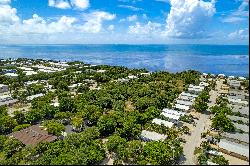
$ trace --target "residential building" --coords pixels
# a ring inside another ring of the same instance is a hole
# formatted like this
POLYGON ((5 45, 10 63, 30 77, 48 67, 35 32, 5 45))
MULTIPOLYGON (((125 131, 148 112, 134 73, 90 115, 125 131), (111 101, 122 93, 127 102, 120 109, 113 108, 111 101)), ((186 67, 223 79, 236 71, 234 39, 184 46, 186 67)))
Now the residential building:
POLYGON ((0 84, 0 93, 3 93, 8 92, 9 88, 8 85, 0 84))
POLYGON ((43 127, 38 125, 34 125, 22 130, 9 134, 10 137, 13 137, 22 142, 23 144, 31 146, 36 146, 38 143, 43 142, 51 142, 56 140, 57 138, 58 137, 50 134, 48 134, 48 133, 43 127))
POLYGON ((31 95, 33 96, 28 96, 27 99, 29 101, 31 101, 36 98, 44 96, 44 94, 40 93, 41 94, 31 95))
POLYGON ((7 105, 9 106, 14 104, 18 102, 18 100, 17 99, 13 99, 10 95, 1 95, 0 98, 0 106, 7 105))
POLYGON ((240 82, 241 84, 241 82, 237 80, 229 80, 228 83, 230 87, 231 88, 235 89, 239 89, 241 86, 240 82))
POLYGON ((14 73, 7 73, 3 75, 5 75, 5 76, 13 78, 18 78, 18 74, 14 73))
POLYGON ((229 141, 225 139, 221 139, 219 143, 218 144, 220 152, 221 150, 224 154, 225 153, 238 158, 249 161, 249 144, 248 146, 244 145, 229 141))
POLYGON ((174 123, 160 119, 156 118, 154 119, 153 119, 152 123, 154 123, 158 125, 159 125, 163 124, 165 127, 169 127, 170 128, 174 126, 174 123))
POLYGON ((160 134, 153 131, 142 130, 141 136, 140 136, 143 141, 164 141, 167 137, 166 135, 160 134))

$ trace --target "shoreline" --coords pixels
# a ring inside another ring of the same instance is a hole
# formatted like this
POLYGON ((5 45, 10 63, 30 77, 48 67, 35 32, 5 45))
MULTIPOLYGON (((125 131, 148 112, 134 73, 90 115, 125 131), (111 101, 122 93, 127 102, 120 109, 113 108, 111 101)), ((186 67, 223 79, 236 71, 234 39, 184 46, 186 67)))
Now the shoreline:
MULTIPOLYGON (((191 70, 196 71, 202 73, 210 74, 212 75, 219 76, 217 75, 222 74, 226 76, 227 77, 231 76, 240 77, 244 77, 249 78, 249 73, 244 75, 230 74, 222 73, 216 72, 218 73, 212 73, 204 71, 201 71, 193 69, 187 69, 180 71, 175 72, 164 70, 148 70, 147 68, 143 68, 141 67, 135 68, 119 65, 113 65, 107 64, 89 63, 79 60, 60 60, 56 59, 40 58, 31 58, 33 59, 28 58, 24 58, 20 57, 21 58, 11 58, 12 61, 14 61, 18 59, 35 60, 44 60, 50 62, 60 62, 64 63, 79 62, 83 63, 87 65, 92 65, 103 66, 120 67, 124 67, 130 70, 134 69, 138 69, 138 70, 142 69, 146 69, 147 71, 151 73, 154 72, 167 72, 173 74, 179 73, 191 70)), ((4 60, 8 60, 10 58, 4 59, 0 58, 0 61, 4 60)))

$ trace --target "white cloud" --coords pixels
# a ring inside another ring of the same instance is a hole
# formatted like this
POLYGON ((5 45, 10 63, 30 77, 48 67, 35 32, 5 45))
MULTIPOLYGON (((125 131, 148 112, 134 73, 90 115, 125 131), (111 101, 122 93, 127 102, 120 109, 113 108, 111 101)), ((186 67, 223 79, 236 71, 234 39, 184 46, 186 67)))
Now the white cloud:
POLYGON ((11 1, 12 0, 0 0, 0 4, 9 4, 11 1))
POLYGON ((249 9, 248 11, 249 1, 247 0, 243 0, 241 4, 236 11, 233 11, 230 15, 223 19, 222 18, 222 22, 229 23, 238 23, 244 21, 246 21, 249 16, 249 9))
MULTIPOLYGON (((113 20, 116 16, 107 12, 99 11, 91 12, 93 13, 84 14, 83 17, 78 19, 74 17, 62 16, 54 20, 46 19, 37 15, 38 14, 33 14, 32 18, 24 20, 21 20, 17 15, 16 9, 11 7, 10 4, 6 1, 0 4, 0 35, 10 35, 14 36, 17 35, 24 36, 28 36, 36 34, 51 34, 64 33, 79 32, 77 31, 88 33, 97 33, 102 31, 104 21, 113 20)), ((50 2, 50 5, 54 5, 53 2, 50 2)), ((79 4, 77 5, 83 7, 85 6, 79 4)))
POLYGON ((209 18, 213 16, 216 10, 215 7, 215 2, 212 0, 213 1, 194 0, 170 0, 170 2, 171 8, 166 21, 167 22, 166 29, 166 35, 170 37, 177 38, 202 38, 205 34, 206 23, 208 22, 209 18))
POLYGON ((244 40, 249 39, 249 33, 248 29, 239 29, 241 30, 237 30, 233 32, 228 35, 229 39, 244 40))
POLYGON ((149 21, 147 24, 143 25, 140 24, 142 23, 136 22, 136 25, 133 25, 129 26, 128 33, 133 34, 139 34, 144 35, 157 34, 161 33, 161 24, 157 23, 154 23, 149 21))
POLYGON ((102 25, 104 21, 108 21, 112 20, 116 18, 116 15, 108 13, 109 12, 100 11, 96 11, 88 14, 83 14, 84 20, 87 22, 82 25, 78 27, 79 30, 83 32, 90 33, 99 33, 102 29, 102 25))
POLYGON ((128 15, 127 20, 131 22, 133 21, 136 21, 137 19, 137 15, 131 15, 133 16, 129 16, 128 15))
POLYGON ((68 9, 72 8, 77 9, 87 9, 90 5, 89 0, 48 0, 48 5, 51 7, 53 7, 61 9, 68 9))
POLYGON ((114 29, 114 25, 109 25, 108 28, 109 31, 113 31, 114 29))
POLYGON ((127 5, 118 5, 118 7, 123 8, 125 8, 133 11, 137 11, 144 10, 142 8, 138 8, 133 6, 127 5))
POLYGON ((90 5, 89 0, 71 0, 71 4, 77 8, 82 9, 87 9, 90 5))
POLYGON ((69 32, 74 28, 72 24, 76 22, 76 18, 72 17, 63 16, 61 17, 56 21, 51 22, 47 22, 44 18, 41 17, 36 14, 34 14, 32 18, 25 20, 23 20, 23 22, 10 27, 10 32, 13 34, 17 33, 20 34, 24 35, 35 34, 51 34, 58 33, 69 32), (16 30, 17 28, 18 30, 18 31, 16 30))
POLYGON ((19 17, 17 16, 17 12, 15 8, 13 8, 9 5, 10 1, 6 0, 0 0, 0 24, 11 24, 15 23, 19 21, 19 17))
POLYGON ((66 0, 49 0, 48 3, 49 6, 52 7, 53 7, 61 9, 67 9, 71 8, 71 7, 68 1, 66 0))
POLYGON ((119 20, 119 22, 123 22, 126 21, 131 22, 136 21, 138 17, 136 16, 138 15, 133 15, 129 16, 125 18, 119 20))

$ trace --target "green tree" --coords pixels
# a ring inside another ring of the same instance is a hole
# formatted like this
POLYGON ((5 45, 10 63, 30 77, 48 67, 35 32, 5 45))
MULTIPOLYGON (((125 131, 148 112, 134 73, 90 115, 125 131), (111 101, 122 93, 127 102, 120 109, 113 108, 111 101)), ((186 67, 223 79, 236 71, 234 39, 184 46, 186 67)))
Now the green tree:
POLYGON ((53 134, 57 136, 60 136, 62 131, 66 130, 65 129, 64 125, 59 122, 58 122, 54 120, 48 120, 50 121, 46 121, 43 123, 43 127, 44 126, 46 127, 49 134, 53 134))
POLYGON ((117 152, 117 149, 119 145, 122 146, 124 146, 126 142, 126 139, 125 138, 121 138, 121 137, 117 135, 113 135, 109 137, 108 136, 108 140, 106 144, 107 148, 109 152, 117 152))
POLYGON ((223 131, 230 132, 235 131, 235 127, 231 121, 225 114, 221 113, 217 114, 212 120, 212 127, 217 129, 221 129, 223 131))
POLYGON ((77 132, 78 131, 82 131, 83 129, 83 118, 75 116, 75 118, 74 116, 71 120, 71 123, 77 132))
POLYGON ((3 105, 4 106, 0 106, 0 116, 4 116, 8 115, 8 113, 7 106, 3 105))
POLYGON ((4 146, 3 151, 6 157, 9 158, 15 153, 21 150, 24 145, 19 141, 14 138, 9 138, 4 142, 4 146))
POLYGON ((32 125, 29 124, 23 124, 16 126, 12 131, 14 132, 19 131, 28 127, 32 125))
POLYGON ((216 163, 220 165, 229 165, 229 161, 224 158, 224 156, 215 156, 212 160, 212 162, 216 163))
POLYGON ((23 114, 21 111, 15 111, 14 114, 14 120, 15 118, 18 124, 22 124, 24 122, 25 118, 24 112, 23 114))
POLYGON ((102 135, 108 135, 112 134, 115 130, 117 126, 117 122, 116 121, 112 116, 108 115, 104 115, 103 117, 102 115, 97 123, 97 126, 102 135))
POLYGON ((76 109, 75 106, 74 100, 70 97, 63 97, 59 99, 59 104, 60 102, 59 106, 59 110, 63 112, 67 112, 65 111, 71 112, 75 112, 76 109))
POLYGON ((1 116, 0 119, 0 134, 6 134, 12 131, 12 130, 17 124, 17 123, 15 119, 9 116, 1 116))

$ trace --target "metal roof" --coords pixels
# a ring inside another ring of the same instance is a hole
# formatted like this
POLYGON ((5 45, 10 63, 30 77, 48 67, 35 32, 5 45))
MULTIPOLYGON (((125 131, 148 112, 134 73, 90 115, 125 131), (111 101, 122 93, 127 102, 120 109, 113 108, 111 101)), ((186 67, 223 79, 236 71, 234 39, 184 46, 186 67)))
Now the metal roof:
POLYGON ((164 140, 168 137, 167 136, 162 134, 157 133, 153 131, 151 131, 143 130, 141 134, 141 137, 144 139, 155 141, 164 140))
POLYGON ((169 127, 169 128, 173 127, 174 123, 167 121, 156 118, 154 119, 153 119, 152 123, 154 123, 158 125, 159 125, 163 124, 165 127, 169 127))
POLYGON ((239 133, 231 133, 226 132, 222 133, 222 135, 223 137, 231 139, 236 140, 247 143, 249 143, 249 134, 241 133, 243 134, 239 133))
POLYGON ((229 151, 232 152, 239 154, 248 158, 249 160, 249 145, 247 146, 233 142, 229 141, 225 139, 221 139, 219 143, 218 142, 219 147, 229 151))

